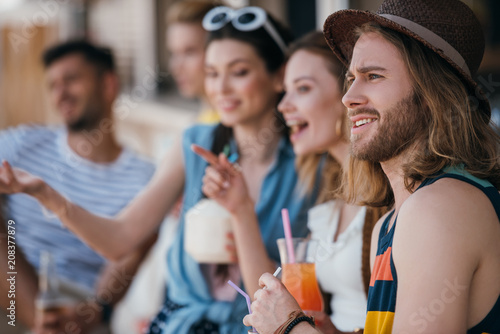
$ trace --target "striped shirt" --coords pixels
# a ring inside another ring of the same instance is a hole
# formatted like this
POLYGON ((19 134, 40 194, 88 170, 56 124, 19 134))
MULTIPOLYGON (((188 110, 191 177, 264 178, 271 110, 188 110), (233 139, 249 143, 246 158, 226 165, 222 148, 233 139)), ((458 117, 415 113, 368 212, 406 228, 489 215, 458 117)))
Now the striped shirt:
MULTIPOLYGON (((392 248, 397 216, 392 227, 388 230, 389 223, 395 211, 392 211, 384 221, 380 231, 376 256, 369 289, 368 299, 367 316, 364 333, 368 334, 375 333, 379 334, 392 333, 395 311, 397 292, 397 273, 392 256, 392 248)), ((454 178, 470 184, 483 191, 490 200, 500 220, 500 195, 496 189, 488 182, 477 178, 471 175, 462 169, 454 168, 448 168, 446 173, 434 178, 426 179, 417 190, 425 186, 429 185, 442 178, 454 178)), ((467 334, 485 334, 500 333, 500 295, 495 304, 486 317, 478 324, 467 331, 467 334)))
MULTIPOLYGON (((92 162, 77 155, 67 144, 67 131, 63 128, 53 128, 38 126, 21 126, 0 132, 0 159, 9 161, 14 167, 20 168, 42 178, 46 183, 76 204, 96 214, 111 217, 115 215, 129 203, 148 182, 154 171, 154 165, 125 148, 114 162, 105 164, 92 162)), ((16 229, 15 237, 18 250, 22 250, 29 263, 38 270, 40 250, 49 250, 54 256, 58 276, 92 290, 105 260, 63 226, 59 219, 45 209, 33 198, 24 194, 7 195, 5 218, 14 220, 16 229)))

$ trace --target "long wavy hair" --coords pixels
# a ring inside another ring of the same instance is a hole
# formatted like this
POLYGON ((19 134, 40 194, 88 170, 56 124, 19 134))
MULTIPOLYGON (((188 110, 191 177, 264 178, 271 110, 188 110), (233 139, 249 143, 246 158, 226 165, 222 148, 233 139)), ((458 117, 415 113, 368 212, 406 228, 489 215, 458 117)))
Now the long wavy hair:
MULTIPOLYGON (((402 34, 369 22, 356 31, 358 37, 367 32, 377 33, 395 46, 399 51, 409 71, 417 101, 421 104, 425 127, 419 137, 417 147, 403 167, 405 187, 410 192, 414 191, 416 184, 432 176, 441 173, 446 166, 463 166, 468 173, 491 182, 496 189, 500 189, 500 160, 499 156, 500 138, 491 122, 489 113, 479 108, 471 97, 475 93, 468 90, 454 69, 438 55, 415 40, 402 34)), ((387 178, 378 162, 364 161, 351 157, 348 170, 345 174, 341 191, 343 196, 348 202, 379 207, 394 205, 394 194, 387 178)))

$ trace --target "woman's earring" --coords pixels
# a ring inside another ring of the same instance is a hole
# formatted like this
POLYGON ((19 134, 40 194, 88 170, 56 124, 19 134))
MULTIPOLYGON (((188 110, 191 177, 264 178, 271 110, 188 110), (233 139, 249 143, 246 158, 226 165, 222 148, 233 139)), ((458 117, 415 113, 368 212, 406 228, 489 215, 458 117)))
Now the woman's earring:
POLYGON ((340 118, 336 121, 335 128, 335 132, 338 137, 342 136, 342 131, 343 123, 342 118, 340 118))

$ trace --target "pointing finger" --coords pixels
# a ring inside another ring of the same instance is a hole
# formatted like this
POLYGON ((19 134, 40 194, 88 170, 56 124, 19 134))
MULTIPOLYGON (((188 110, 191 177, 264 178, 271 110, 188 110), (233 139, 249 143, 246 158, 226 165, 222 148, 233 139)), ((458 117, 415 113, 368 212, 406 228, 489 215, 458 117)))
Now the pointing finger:
POLYGON ((210 151, 205 149, 198 145, 192 143, 191 147, 192 151, 197 154, 201 157, 207 162, 212 165, 217 166, 220 164, 216 155, 210 151))

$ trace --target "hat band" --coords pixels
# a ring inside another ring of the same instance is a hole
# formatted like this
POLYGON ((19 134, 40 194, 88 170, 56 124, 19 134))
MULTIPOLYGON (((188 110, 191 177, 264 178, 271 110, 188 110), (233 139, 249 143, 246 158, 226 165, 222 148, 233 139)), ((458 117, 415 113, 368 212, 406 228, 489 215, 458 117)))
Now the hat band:
POLYGON ((429 43, 434 47, 440 50, 464 71, 467 75, 472 76, 466 62, 457 50, 446 41, 442 38, 430 30, 414 22, 404 18, 398 16, 387 14, 379 14, 379 15, 396 23, 406 28, 412 32, 416 34, 429 43))

